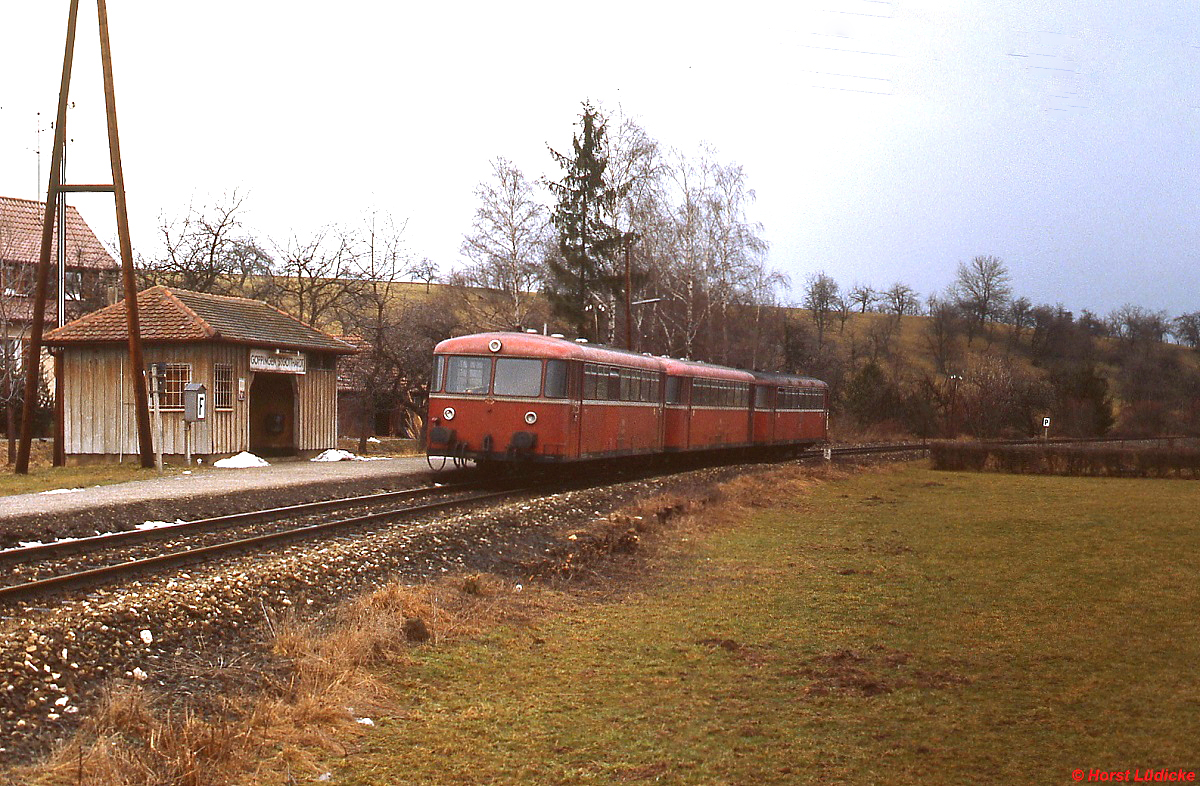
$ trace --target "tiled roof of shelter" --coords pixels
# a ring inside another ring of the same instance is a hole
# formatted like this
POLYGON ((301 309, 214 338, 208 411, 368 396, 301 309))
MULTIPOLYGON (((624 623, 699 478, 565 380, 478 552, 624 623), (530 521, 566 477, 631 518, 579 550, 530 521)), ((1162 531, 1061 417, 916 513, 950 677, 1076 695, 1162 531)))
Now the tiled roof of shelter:
MULTIPOLYGON (((0 196, 0 262, 36 265, 40 259, 45 202, 0 196)), ((100 242, 76 209, 68 204, 66 211, 67 268, 78 270, 119 270, 119 265, 100 242)), ((51 261, 57 260, 57 225, 51 243, 51 261)))
MULTIPOLYGON (((324 351, 347 354, 357 351, 353 346, 314 328, 263 302, 244 298, 221 296, 157 286, 138 292, 140 333, 143 342, 186 342, 219 341, 265 347, 324 351)), ((45 341, 48 345, 125 342, 129 338, 124 300, 83 317, 46 334, 45 341)))

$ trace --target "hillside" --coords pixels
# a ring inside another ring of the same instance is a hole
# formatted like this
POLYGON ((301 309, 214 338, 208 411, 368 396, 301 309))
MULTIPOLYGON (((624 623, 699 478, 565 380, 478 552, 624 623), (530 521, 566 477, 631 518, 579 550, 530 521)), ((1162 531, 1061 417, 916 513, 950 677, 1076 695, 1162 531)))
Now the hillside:
POLYGON ((1053 436, 1196 434, 1200 428, 1200 355, 1191 349, 1159 341, 1098 335, 1095 326, 1075 320, 1069 312, 1047 310, 1026 326, 991 323, 973 329, 961 318, 944 314, 900 317, 876 313, 856 313, 829 323, 819 347, 811 312, 796 309, 787 317, 803 335, 799 352, 791 359, 807 365, 806 370, 829 381, 834 389, 835 430, 845 435, 877 432, 937 436, 965 434, 986 437, 1041 435, 1043 417, 1050 417, 1053 436))
MULTIPOLYGON (((1061 308, 1038 306, 1027 313, 1020 324, 974 323, 953 307, 939 306, 926 316, 903 316, 874 312, 827 312, 819 322, 809 310, 758 305, 736 306, 698 300, 692 306, 664 300, 633 312, 634 349, 740 367, 810 374, 831 383, 834 435, 845 439, 887 435, 1009 437, 1041 435, 1044 417, 1051 417, 1051 436, 1200 434, 1200 353, 1161 341, 1162 333, 1100 322, 1086 312, 1079 318, 1061 308)), ((545 298, 537 293, 510 293, 450 283, 347 281, 316 280, 302 290, 283 286, 267 299, 331 332, 363 336, 372 347, 356 360, 377 383, 381 373, 403 380, 425 380, 432 348, 441 338, 484 330, 535 329, 577 335, 553 316, 545 298)), ((586 337, 625 346, 623 304, 609 302, 607 310, 595 312, 586 337)), ((394 401, 381 399, 375 404, 382 410, 401 407, 413 414, 423 410, 423 393, 407 381, 394 401)))

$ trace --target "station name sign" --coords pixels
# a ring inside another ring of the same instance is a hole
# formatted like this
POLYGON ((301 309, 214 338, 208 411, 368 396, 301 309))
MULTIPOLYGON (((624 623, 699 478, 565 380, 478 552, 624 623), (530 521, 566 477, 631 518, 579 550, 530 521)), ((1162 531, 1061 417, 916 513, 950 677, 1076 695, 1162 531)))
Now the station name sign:
POLYGON ((249 367, 251 371, 297 374, 306 374, 306 357, 304 353, 288 350, 275 350, 250 348, 249 367))

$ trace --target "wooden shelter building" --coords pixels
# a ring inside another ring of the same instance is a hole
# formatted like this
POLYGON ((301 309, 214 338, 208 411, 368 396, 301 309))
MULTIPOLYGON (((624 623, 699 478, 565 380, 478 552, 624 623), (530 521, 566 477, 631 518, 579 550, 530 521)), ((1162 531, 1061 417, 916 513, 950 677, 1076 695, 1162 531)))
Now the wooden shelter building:
MULTIPOLYGON (((309 455, 337 446, 337 356, 356 352, 351 345, 320 331, 263 302, 156 286, 137 294, 145 363, 166 363, 166 386, 160 398, 164 455, 181 457, 185 452, 184 387, 191 382, 206 385, 208 411, 205 418, 191 427, 191 454, 213 459, 247 450, 260 456, 309 455)), ((48 332, 44 343, 63 358, 63 433, 68 464, 138 455, 134 399, 127 371, 127 320, 122 301, 48 332)), ((158 430, 152 413, 152 430, 159 445, 158 430)))

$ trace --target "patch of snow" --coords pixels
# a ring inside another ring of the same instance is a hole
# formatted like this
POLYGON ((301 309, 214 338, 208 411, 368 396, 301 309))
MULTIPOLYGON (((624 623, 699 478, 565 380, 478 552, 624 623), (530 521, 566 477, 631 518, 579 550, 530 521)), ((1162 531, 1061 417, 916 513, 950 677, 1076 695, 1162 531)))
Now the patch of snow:
POLYGON ((356 718, 356 722, 362 725, 369 726, 374 726, 375 724, 372 718, 366 717, 356 718))
POLYGON ((175 526, 185 523, 182 519, 177 519, 173 522, 151 520, 135 525, 136 530, 147 530, 175 526))
POLYGON ((151 631, 147 629, 143 629, 139 634, 142 641, 147 645, 152 644, 154 639, 153 635, 151 631))
POLYGON ((370 443, 380 444, 381 442, 382 441, 377 438, 372 436, 367 439, 367 442, 370 443))
POLYGON ((44 495, 63 494, 77 492, 85 489, 81 488, 62 488, 49 490, 41 492, 40 493, 44 495))
POLYGON ((348 451, 340 449, 328 449, 310 460, 314 462, 331 462, 347 460, 352 461, 365 461, 390 460, 391 457, 385 456, 360 456, 348 451))
POLYGON ((247 451, 244 451, 234 456, 216 461, 213 466, 220 468, 245 468, 269 466, 269 463, 261 458, 247 451))
POLYGON ((340 449, 327 449, 315 457, 310 460, 314 462, 333 462, 347 460, 356 460, 359 458, 354 453, 340 449))

